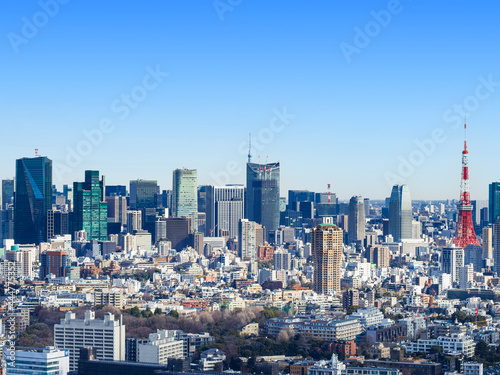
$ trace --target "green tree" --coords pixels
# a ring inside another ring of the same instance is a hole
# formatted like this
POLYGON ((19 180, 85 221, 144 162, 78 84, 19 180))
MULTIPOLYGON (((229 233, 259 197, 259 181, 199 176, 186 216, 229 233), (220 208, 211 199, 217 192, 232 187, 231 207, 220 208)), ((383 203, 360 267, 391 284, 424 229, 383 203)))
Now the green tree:
POLYGON ((177 310, 171 310, 168 314, 168 315, 173 317, 175 318, 179 318, 179 314, 177 310))
POLYGON ((467 318, 467 314, 465 312, 461 311, 455 311, 452 315, 451 317, 453 321, 457 320, 459 323, 463 323, 466 322, 467 318))
POLYGON ((134 307, 130 310, 130 314, 133 316, 138 318, 142 316, 140 309, 136 306, 134 307))

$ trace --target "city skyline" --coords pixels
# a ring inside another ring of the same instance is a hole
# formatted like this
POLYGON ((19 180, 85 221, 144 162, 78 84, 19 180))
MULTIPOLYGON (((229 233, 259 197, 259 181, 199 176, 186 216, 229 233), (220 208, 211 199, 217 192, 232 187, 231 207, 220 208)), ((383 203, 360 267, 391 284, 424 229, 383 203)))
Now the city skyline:
POLYGON ((388 195, 393 184, 408 184, 415 199, 451 199, 459 196, 459 175, 463 114, 468 116, 472 199, 486 199, 487 185, 499 177, 482 165, 499 162, 490 152, 500 131, 495 124, 498 81, 498 41, 493 36, 498 28, 491 2, 472 5, 462 3, 378 2, 357 6, 347 3, 303 5, 279 2, 244 2, 221 14, 211 3, 194 6, 177 1, 166 4, 124 4, 112 1, 100 5, 61 1, 46 23, 30 31, 27 25, 43 10, 39 4, 8 1, 0 18, 4 72, 3 80, 8 93, 2 96, 5 139, 11 140, 1 150, 0 178, 12 178, 15 169, 7 161, 33 155, 35 147, 54 161, 54 182, 59 185, 80 179, 84 170, 99 169, 113 185, 131 178, 155 179, 168 189, 170 172, 180 165, 200 170, 199 180, 206 184, 222 185, 217 180, 221 173, 228 173, 228 183, 244 183, 249 136, 252 132, 253 162, 278 161, 282 164, 282 190, 306 188, 322 192, 329 182, 340 197, 359 195, 380 199, 388 195), (329 156, 344 155, 341 166, 331 164, 320 172, 308 166, 329 156), (125 106, 121 95, 133 95, 140 100, 125 106), (90 137, 90 146, 75 152, 90 137), (198 152, 185 154, 187 144, 198 152), (402 177, 401 181, 390 181, 391 174, 402 177), (163 160, 161 171, 152 160, 163 160), (416 32, 425 20, 426 32, 416 32), (410 160, 415 160, 405 171, 403 166, 410 160), (90 21, 95 31, 87 29, 90 21), (146 152, 130 151, 146 148, 146 152))

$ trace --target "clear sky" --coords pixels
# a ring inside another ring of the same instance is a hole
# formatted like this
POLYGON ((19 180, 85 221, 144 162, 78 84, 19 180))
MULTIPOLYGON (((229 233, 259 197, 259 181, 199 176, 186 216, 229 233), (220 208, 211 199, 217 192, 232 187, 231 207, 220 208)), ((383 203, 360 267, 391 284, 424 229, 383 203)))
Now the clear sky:
POLYGON ((245 0, 189 1, 3 0, 0 14, 1 116, 0 178, 14 177, 16 158, 34 155, 34 149, 55 161, 54 183, 58 185, 84 179, 85 169, 99 169, 106 177, 106 184, 126 184, 132 179, 157 179, 162 189, 171 188, 173 168, 197 168, 199 184, 244 183, 249 132, 253 139, 253 162, 280 161, 282 196, 289 188, 325 191, 328 182, 342 200, 358 194, 375 199, 389 196, 392 182, 407 183, 414 199, 459 199, 461 151, 463 144, 462 117, 467 114, 472 199, 487 199, 488 183, 500 179, 498 145, 500 133, 498 114, 500 95, 500 5, 494 1, 337 1, 245 0))

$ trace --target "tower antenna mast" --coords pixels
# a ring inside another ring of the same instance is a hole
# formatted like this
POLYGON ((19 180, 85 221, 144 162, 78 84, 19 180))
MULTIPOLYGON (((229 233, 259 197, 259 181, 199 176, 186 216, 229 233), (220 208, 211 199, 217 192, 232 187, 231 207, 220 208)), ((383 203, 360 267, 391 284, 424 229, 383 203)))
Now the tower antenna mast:
POLYGON ((251 133, 249 133, 249 144, 248 159, 248 163, 251 163, 251 133))
POLYGON ((467 128, 465 120, 464 123, 464 149, 462 153, 462 166, 461 185, 460 202, 458 206, 459 214, 455 236, 453 242, 455 245, 464 249, 469 245, 480 245, 475 233, 472 217, 472 213, 473 207, 471 203, 469 179, 468 155, 466 133, 467 128))

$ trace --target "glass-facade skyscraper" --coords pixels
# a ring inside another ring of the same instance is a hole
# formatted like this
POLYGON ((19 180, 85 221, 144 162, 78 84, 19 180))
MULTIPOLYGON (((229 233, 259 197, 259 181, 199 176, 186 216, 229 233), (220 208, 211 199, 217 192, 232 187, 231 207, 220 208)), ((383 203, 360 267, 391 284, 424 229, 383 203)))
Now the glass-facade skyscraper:
POLYGON ((365 218, 364 199, 360 196, 355 196, 350 199, 349 205, 348 222, 348 240, 349 244, 355 243, 358 244, 363 243, 365 236, 365 227, 366 223, 365 218))
POLYGON ((246 215, 249 220, 254 221, 265 227, 267 233, 271 231, 275 231, 279 228, 280 214, 279 206, 280 196, 280 164, 278 162, 267 164, 247 163, 247 180, 246 215))
POLYGON ((138 210, 142 212, 142 228, 150 232, 154 239, 155 233, 156 211, 158 204, 158 196, 159 188, 156 180, 138 180, 130 181, 130 210, 138 210))
POLYGON ((99 171, 85 171, 85 182, 75 182, 73 186, 73 231, 85 230, 87 234, 87 240, 92 240, 107 241, 107 204, 104 200, 104 179, 99 179, 99 171))
POLYGON ((1 209, 5 209, 6 205, 12 203, 13 198, 14 194, 14 180, 8 179, 4 180, 2 180, 2 194, 1 209))
POLYGON ((395 185, 392 190, 389 205, 389 234, 393 236, 394 241, 400 242, 403 239, 412 239, 412 203, 408 185, 395 185))
POLYGON ((197 170, 183 169, 176 169, 173 173, 173 185, 172 208, 172 215, 175 217, 187 217, 191 218, 191 229, 194 233, 198 231, 198 200, 197 177, 197 170))
POLYGON ((500 182, 494 182, 489 185, 489 220, 490 224, 496 224, 497 219, 500 215, 500 182))
POLYGON ((14 223, 14 239, 17 244, 37 244, 47 241, 47 211, 52 208, 52 161, 46 157, 36 157, 34 158, 24 158, 16 160, 16 165, 14 223))

